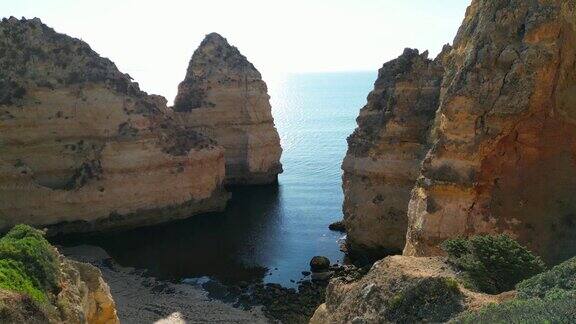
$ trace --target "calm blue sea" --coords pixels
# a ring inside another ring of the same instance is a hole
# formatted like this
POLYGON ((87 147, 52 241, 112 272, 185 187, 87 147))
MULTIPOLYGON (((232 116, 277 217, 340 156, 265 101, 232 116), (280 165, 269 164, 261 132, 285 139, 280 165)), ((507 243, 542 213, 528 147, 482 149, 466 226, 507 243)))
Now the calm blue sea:
POLYGON ((214 278, 224 282, 257 281, 274 282, 293 287, 302 276, 301 272, 307 270, 309 261, 315 254, 329 257, 333 263, 342 261, 343 255, 339 250, 338 241, 343 235, 328 230, 329 224, 342 218, 341 163, 346 151, 346 138, 354 130, 356 117, 374 83, 376 72, 296 74, 268 82, 275 120, 284 150, 282 160, 284 172, 279 179, 279 185, 235 190, 226 212, 209 214, 170 224, 93 237, 83 242, 102 246, 120 265, 149 270, 150 274, 162 278, 176 280, 204 277, 214 278))

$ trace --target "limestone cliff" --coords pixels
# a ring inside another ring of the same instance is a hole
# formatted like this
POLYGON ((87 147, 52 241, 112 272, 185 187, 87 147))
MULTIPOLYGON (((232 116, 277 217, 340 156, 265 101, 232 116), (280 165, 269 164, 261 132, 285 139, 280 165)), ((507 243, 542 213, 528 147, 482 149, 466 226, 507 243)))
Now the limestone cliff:
POLYGON ((282 152, 279 136, 275 128, 266 85, 257 69, 234 47, 229 45, 226 39, 216 33, 208 34, 192 57, 185 79, 179 86, 178 93, 174 105, 176 116, 188 126, 214 139, 225 148, 226 172, 226 184, 265 184, 275 182, 278 174, 282 172, 282 167, 279 161, 282 152))
POLYGON ((576 243, 576 114, 576 0, 474 0, 468 9, 447 61, 435 132, 435 143, 424 161, 422 175, 415 188, 408 208, 409 226, 405 255, 431 255, 440 253, 438 244, 450 237, 483 233, 508 233, 551 262, 574 255, 576 243))
POLYGON ((25 223, 37 226, 57 225, 50 228, 54 231, 90 231, 114 227, 147 225, 204 212, 222 209, 228 197, 222 188, 225 173, 223 150, 212 141, 174 120, 164 98, 143 93, 129 76, 120 72, 113 63, 95 53, 86 43, 56 32, 36 19, 31 20, 11 18, 0 22, 0 231, 18 223, 25 223))
POLYGON ((349 253, 353 256, 375 258, 394 253, 400 253, 404 247, 407 227, 407 209, 410 193, 419 174, 421 162, 428 148, 428 133, 437 109, 443 72, 442 63, 443 54, 433 61, 427 58, 428 52, 419 54, 418 50, 406 49, 400 57, 385 64, 380 70, 373 90, 368 97, 368 103, 361 111, 357 120, 358 127, 348 140, 348 151, 343 163, 344 216, 348 237, 347 241, 349 253))

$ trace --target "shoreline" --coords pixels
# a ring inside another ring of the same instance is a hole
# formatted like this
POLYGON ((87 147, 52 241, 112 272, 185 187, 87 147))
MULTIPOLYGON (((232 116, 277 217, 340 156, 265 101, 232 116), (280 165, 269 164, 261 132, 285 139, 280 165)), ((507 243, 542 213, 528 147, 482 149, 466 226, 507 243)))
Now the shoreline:
POLYGON ((102 248, 86 245, 82 245, 74 247, 58 247, 59 251, 67 257, 77 261, 89 263, 99 268, 112 293, 120 320, 124 323, 260 323, 272 323, 265 316, 259 307, 254 307, 248 311, 236 308, 223 302, 209 298, 206 291, 188 284, 181 284, 158 280, 144 275, 144 271, 118 265, 102 248))

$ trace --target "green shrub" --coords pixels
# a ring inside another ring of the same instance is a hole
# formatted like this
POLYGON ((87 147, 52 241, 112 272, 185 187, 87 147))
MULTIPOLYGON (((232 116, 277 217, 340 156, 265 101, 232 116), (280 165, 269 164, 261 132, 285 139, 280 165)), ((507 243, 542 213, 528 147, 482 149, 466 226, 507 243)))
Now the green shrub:
POLYGON ((25 269, 22 263, 9 259, 0 259, 0 288, 12 291, 15 291, 27 294, 33 299, 40 302, 46 301, 47 297, 45 293, 38 289, 36 284, 30 277, 26 275, 25 269))
POLYGON ((27 293, 36 300, 41 301, 45 300, 46 292, 56 293, 58 288, 58 259, 55 250, 43 236, 42 232, 25 225, 17 225, 10 232, 0 239, 0 287, 15 291, 27 293))
POLYGON ((389 321, 397 323, 432 322, 444 322, 463 310, 462 301, 463 297, 456 281, 446 278, 425 278, 405 288, 397 295, 388 301, 387 314, 386 316, 389 321))
POLYGON ((452 323, 576 323, 576 257, 557 266, 550 270, 523 281, 517 285, 517 299, 500 304, 487 306, 476 312, 468 312, 455 319, 452 323))
POLYGON ((448 255, 451 262, 463 272, 463 279, 469 287, 483 292, 494 294, 512 290, 518 282, 531 277, 543 271, 545 266, 541 259, 533 254, 527 249, 506 235, 486 236, 476 236, 466 239, 459 238, 445 241, 441 246, 448 255))
POLYGON ((534 297, 543 298, 550 294, 557 294, 561 291, 569 291, 576 292, 576 258, 573 258, 556 266, 550 270, 523 281, 517 285, 518 297, 526 299, 534 297))
POLYGON ((563 296, 557 296, 553 298, 540 299, 536 298, 524 300, 520 299, 510 301, 500 304, 493 304, 483 308, 479 311, 475 312, 466 312, 449 323, 475 324, 479 323, 518 324, 563 323, 576 323, 576 296, 564 292, 563 296))

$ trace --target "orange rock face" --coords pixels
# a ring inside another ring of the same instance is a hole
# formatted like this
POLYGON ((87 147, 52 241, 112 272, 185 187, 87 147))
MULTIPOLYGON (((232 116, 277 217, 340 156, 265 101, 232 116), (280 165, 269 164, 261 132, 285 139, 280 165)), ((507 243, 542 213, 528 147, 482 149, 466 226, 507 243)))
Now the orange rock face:
POLYGON ((185 79, 180 85, 174 106, 177 118, 183 121, 185 125, 213 139, 224 148, 226 164, 226 183, 235 185, 266 184, 276 182, 278 174, 282 172, 280 161, 282 150, 278 133, 274 125, 266 84, 258 71, 236 47, 230 45, 225 38, 216 33, 208 34, 192 57, 185 79))
POLYGON ((148 225, 224 208, 229 195, 223 190, 224 172, 224 151, 212 141, 176 121, 163 98, 146 94, 126 74, 120 73, 113 63, 95 53, 82 41, 57 33, 36 19, 30 20, 10 18, 0 22, 0 151, 0 231, 19 223, 50 227, 55 231, 90 231, 118 227, 130 227, 148 225))
POLYGON ((440 253, 438 245, 447 238, 485 233, 508 233, 553 263, 574 254, 576 243, 576 174, 576 24, 576 2, 563 0, 540 1, 500 0, 474 0, 456 37, 453 50, 448 57, 435 129, 435 143, 423 164, 422 178, 417 182, 408 208, 409 228, 404 253, 408 255, 431 255, 440 253))

